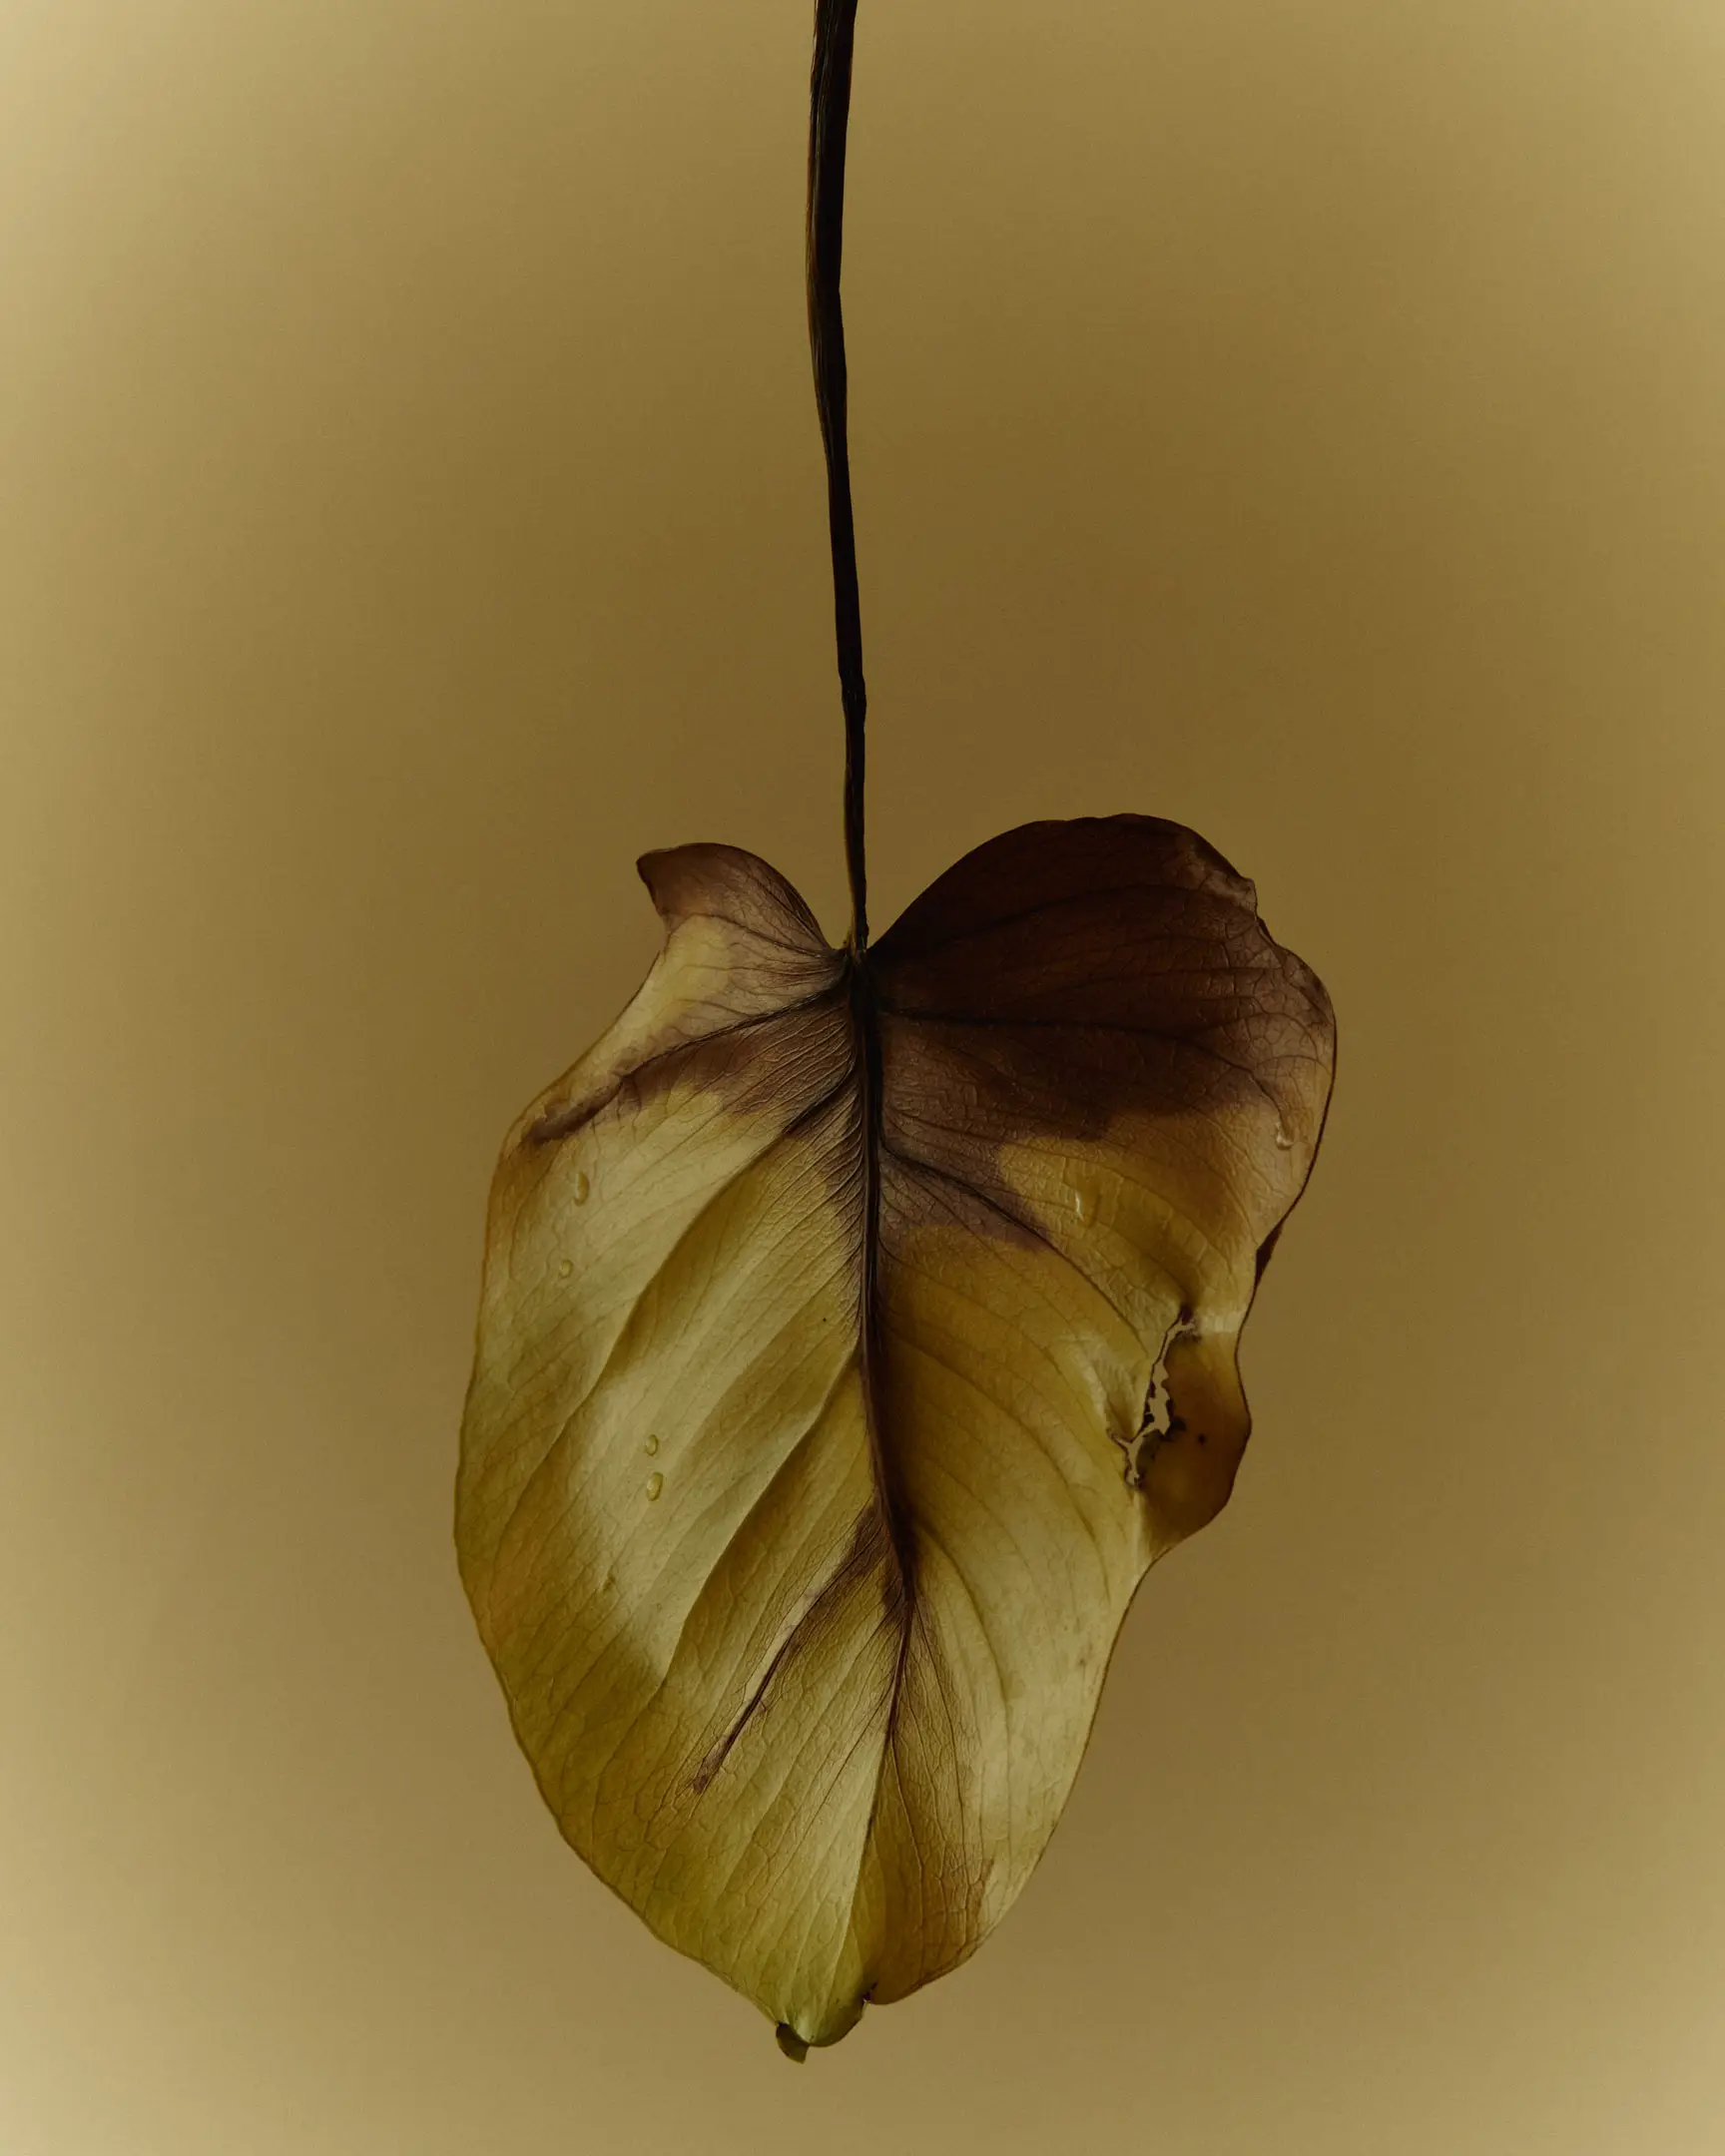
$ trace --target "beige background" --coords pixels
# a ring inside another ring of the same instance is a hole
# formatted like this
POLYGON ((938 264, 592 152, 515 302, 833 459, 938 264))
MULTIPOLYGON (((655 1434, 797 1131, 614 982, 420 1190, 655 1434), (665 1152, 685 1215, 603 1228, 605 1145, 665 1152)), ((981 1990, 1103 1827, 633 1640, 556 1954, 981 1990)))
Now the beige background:
POLYGON ((657 1943, 563 1849, 539 1805, 459 1595, 447 1524, 486 1179, 506 1122, 612 1015, 656 945, 634 853, 701 836, 762 849, 839 924, 838 716, 800 272, 808 0, 8 0, 0 19, 0 413, 5 1505, 0 1508, 0 2145, 23 2156, 875 2155, 1699 2156, 1725 2146, 1721 950, 1725 514, 1725 16, 1714 0, 862 0, 848 276, 873 745, 872 859, 880 923, 960 849, 1023 817, 1133 808, 1189 819, 1258 879, 1268 921, 1326 976, 1344 1029, 1331 1137, 1246 1342, 1258 1434, 1230 1512, 1154 1576, 1131 1618, 1075 1799, 1031 1889, 975 1963, 794 2072, 750 2007, 657 1943))

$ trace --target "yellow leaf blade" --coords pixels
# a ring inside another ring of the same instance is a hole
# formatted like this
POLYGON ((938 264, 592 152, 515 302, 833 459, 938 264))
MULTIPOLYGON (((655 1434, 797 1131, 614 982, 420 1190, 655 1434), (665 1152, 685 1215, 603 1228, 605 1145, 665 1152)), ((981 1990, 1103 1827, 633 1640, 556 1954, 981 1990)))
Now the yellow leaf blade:
POLYGON ((871 1998, 896 1999, 965 1958, 1011 1904, 1048 1840, 1079 1763, 1118 1625, 1149 1562, 1225 1502, 1249 1427, 1233 1355, 1262 1257, 1311 1167, 1327 1098, 1332 1031, 1323 989, 1261 930, 1250 888, 1188 831, 1138 817, 1009 832, 941 877, 864 961, 828 949, 798 896, 767 865, 726 847, 688 847, 643 863, 669 932, 664 953, 618 1025, 516 1124, 494 1182, 476 1365, 464 1425, 457 1533, 465 1581, 523 1747, 566 1838, 659 1933, 756 1999, 792 2047, 836 2041, 871 1998))

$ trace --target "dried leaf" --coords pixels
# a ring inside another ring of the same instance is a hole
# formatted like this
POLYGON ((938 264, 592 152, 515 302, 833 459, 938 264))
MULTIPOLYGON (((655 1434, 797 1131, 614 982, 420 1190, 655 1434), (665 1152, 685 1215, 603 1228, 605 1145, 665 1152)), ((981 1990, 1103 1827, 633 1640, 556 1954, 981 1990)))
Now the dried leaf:
POLYGON ((1168 821, 1130 817, 1027 825, 981 846, 938 879, 863 958, 830 948, 796 891, 757 857, 713 844, 648 855, 641 869, 669 934, 643 989, 606 1036, 517 1122, 493 1184, 476 1366, 464 1422, 456 1537, 466 1586, 522 1746, 566 1839, 665 1940, 713 1968, 770 2014, 793 2057, 964 1960, 1008 1908, 1042 1852, 1079 1765, 1117 1628, 1147 1566, 1226 1502, 1249 1428, 1235 1349, 1265 1257, 1310 1171, 1328 1100, 1335 1033, 1322 984, 1259 924, 1252 887, 1195 834, 1168 821))

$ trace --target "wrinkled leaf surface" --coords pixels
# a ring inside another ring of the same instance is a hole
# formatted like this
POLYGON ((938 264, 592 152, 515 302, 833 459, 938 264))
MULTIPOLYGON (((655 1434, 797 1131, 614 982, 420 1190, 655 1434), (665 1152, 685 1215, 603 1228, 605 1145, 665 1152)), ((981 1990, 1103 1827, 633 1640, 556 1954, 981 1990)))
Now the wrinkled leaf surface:
POLYGON ((641 870, 668 929, 664 951, 623 1017, 514 1127, 493 1183, 476 1365, 464 1422, 456 1537, 466 1586, 521 1743, 566 1839, 660 1935, 761 2004, 792 2051, 843 2036, 868 2000, 895 2000, 968 1956, 1012 1902, 1047 1842, 1080 1761, 1116 1630, 1147 1566, 1226 1502, 1249 1428, 1235 1350, 1264 1257, 1309 1174, 1329 1095, 1334 1024, 1322 984, 1259 923, 1252 887, 1190 830, 1134 816, 1024 826, 978 848, 936 881, 861 962, 828 946, 800 896, 758 857, 713 844, 648 855, 641 870))

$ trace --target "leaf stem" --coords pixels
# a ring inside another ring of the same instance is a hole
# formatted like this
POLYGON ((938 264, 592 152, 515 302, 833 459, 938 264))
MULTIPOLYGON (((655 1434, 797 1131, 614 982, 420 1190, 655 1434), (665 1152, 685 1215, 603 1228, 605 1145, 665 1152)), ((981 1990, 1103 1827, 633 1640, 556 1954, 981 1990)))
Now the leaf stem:
POLYGON ((848 445, 848 383, 841 290, 845 173, 857 0, 816 0, 815 49, 812 80, 807 237, 808 308, 816 394, 827 465, 838 662, 846 733, 844 827, 852 906, 851 948, 861 956, 867 944, 864 798, 866 692, 863 673, 860 597, 848 445))

